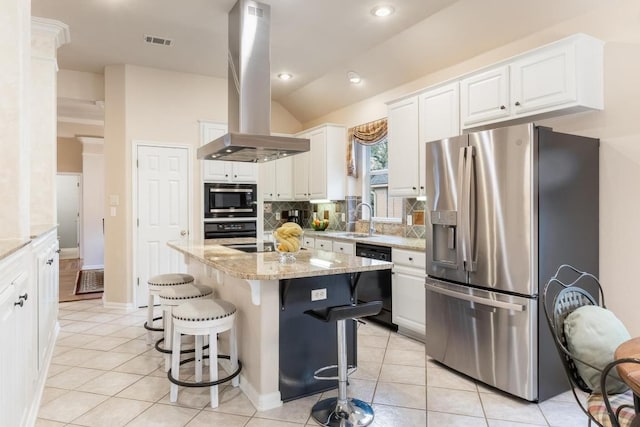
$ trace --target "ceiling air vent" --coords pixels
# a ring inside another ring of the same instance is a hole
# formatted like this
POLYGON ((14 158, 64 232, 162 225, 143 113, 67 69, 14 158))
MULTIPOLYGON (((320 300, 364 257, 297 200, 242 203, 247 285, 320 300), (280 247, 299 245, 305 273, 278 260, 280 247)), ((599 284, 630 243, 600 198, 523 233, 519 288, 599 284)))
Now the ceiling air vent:
POLYGON ((171 46, 174 40, 170 39, 156 36, 147 35, 143 35, 146 43, 154 44, 158 45, 171 46))

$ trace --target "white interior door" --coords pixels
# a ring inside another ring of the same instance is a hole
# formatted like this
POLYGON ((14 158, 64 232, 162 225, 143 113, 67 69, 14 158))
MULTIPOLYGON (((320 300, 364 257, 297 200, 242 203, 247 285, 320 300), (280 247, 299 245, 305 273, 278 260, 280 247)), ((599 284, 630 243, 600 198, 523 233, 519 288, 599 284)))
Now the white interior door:
POLYGON ((184 148, 149 146, 139 145, 137 149, 137 251, 137 281, 136 300, 138 306, 146 305, 148 293, 147 282, 148 278, 154 275, 172 272, 186 272, 186 266, 181 255, 167 246, 168 241, 188 238, 188 231, 190 204, 188 191, 189 185, 189 173, 188 150, 184 148))
POLYGON ((58 174, 56 177, 57 201, 58 234, 61 252, 61 256, 65 258, 79 258, 79 244, 80 208, 81 192, 80 175, 76 174, 58 174))

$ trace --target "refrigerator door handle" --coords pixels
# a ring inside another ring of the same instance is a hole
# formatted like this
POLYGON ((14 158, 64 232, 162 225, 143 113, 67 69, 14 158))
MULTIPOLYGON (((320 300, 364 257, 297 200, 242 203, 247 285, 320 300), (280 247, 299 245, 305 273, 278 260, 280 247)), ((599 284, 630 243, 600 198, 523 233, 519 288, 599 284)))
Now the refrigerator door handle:
POLYGON ((428 290, 458 299, 481 304, 492 307, 511 310, 520 312, 525 311, 525 305, 494 300, 471 295, 449 290, 426 283, 424 287, 428 290))
POLYGON ((463 176, 461 182, 463 187, 461 192, 462 198, 460 205, 462 213, 461 216, 462 247, 464 265, 464 269, 469 272, 475 271, 475 263, 473 259, 472 234, 472 216, 471 209, 472 187, 473 160, 474 152, 473 147, 469 146, 464 148, 464 167, 463 176))
POLYGON ((458 259, 458 264, 461 264, 466 271, 467 257, 467 253, 465 241, 465 230, 467 214, 463 207, 465 207, 464 200, 465 197, 464 192, 464 181, 465 161, 467 148, 466 146, 459 149, 458 170, 457 168, 458 174, 457 181, 461 187, 457 189, 458 199, 457 203, 458 209, 458 215, 457 222, 459 229, 460 227, 459 233, 461 240, 461 242, 458 259))

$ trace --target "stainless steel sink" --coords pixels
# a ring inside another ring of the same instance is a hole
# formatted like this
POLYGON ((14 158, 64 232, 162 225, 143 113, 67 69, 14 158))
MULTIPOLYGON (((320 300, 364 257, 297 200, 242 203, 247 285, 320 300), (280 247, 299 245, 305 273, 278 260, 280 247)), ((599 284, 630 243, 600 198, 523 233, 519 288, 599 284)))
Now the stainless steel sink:
POLYGON ((347 233, 339 233, 334 236, 339 237, 347 237, 356 238, 371 237, 369 234, 365 233, 345 232, 347 233))

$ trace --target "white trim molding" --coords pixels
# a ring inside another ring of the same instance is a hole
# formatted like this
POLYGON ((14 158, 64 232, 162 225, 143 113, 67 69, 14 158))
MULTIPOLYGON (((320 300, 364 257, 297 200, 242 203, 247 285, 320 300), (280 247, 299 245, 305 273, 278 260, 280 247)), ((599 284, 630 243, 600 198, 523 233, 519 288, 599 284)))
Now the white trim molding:
POLYGON ((55 37, 56 44, 56 48, 71 42, 69 26, 62 22, 57 20, 31 16, 31 25, 32 31, 37 31, 49 33, 55 37))

